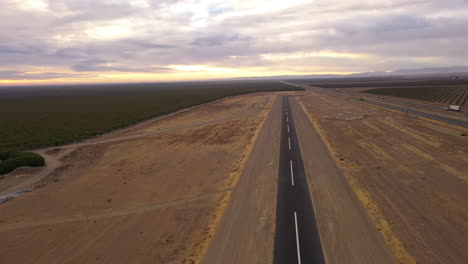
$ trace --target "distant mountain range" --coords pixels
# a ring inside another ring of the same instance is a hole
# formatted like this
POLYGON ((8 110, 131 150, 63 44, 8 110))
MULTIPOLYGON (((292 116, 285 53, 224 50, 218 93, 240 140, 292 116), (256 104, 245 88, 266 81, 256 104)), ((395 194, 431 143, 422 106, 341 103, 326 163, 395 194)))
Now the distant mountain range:
POLYGON ((468 73, 468 66, 463 66, 461 67, 454 67, 436 68, 432 68, 412 69, 406 69, 396 70, 391 73, 394 74, 425 74, 446 73, 468 73))
POLYGON ((462 73, 467 73, 468 75, 468 66, 463 66, 459 67, 451 67, 431 68, 409 69, 400 69, 388 72, 369 72, 365 73, 351 74, 354 76, 373 76, 398 75, 431 74, 439 74, 462 73))
POLYGON ((298 79, 321 78, 328 78, 351 77, 368 77, 391 76, 396 76, 419 75, 427 75, 431 74, 447 76, 445 75, 455 74, 453 75, 461 74, 468 77, 468 66, 462 66, 460 67, 451 67, 431 68, 409 69, 399 69, 392 71, 384 71, 368 72, 358 73, 346 75, 326 74, 318 75, 292 75, 278 76, 256 77, 248 77, 230 78, 230 80, 279 80, 298 79))

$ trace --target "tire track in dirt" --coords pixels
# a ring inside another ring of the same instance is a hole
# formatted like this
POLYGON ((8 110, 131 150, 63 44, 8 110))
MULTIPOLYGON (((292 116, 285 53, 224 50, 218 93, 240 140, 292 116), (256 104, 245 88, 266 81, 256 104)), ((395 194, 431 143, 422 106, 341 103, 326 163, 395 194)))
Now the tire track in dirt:
MULTIPOLYGON (((195 127, 204 125, 217 123, 237 119, 243 117, 249 117, 254 115, 261 111, 263 106, 267 103, 270 97, 266 97, 253 110, 244 113, 233 115, 229 117, 217 119, 186 125, 169 128, 151 132, 140 133, 132 135, 125 136, 108 139, 103 139, 95 141, 77 143, 73 143, 68 145, 51 147, 33 151, 43 156, 46 162, 46 167, 28 180, 1 192, 0 193, 0 204, 20 195, 31 191, 37 188, 36 184, 41 180, 55 171, 60 168, 62 164, 61 159, 81 147, 93 145, 119 143, 139 139, 146 137, 195 127), (47 154, 47 152, 55 149, 60 149, 59 155, 55 156, 47 154)), ((163 118, 170 117, 174 115, 168 115, 163 118)), ((188 110, 177 112, 178 113, 182 113, 188 110)), ((120 132, 126 132, 124 130, 120 132)))
POLYGON ((63 218, 49 219, 41 221, 27 222, 3 225, 2 227, 0 224, 0 232, 18 229, 35 227, 39 226, 57 224, 78 221, 83 221, 99 219, 111 217, 122 216, 139 213, 146 212, 163 208, 168 207, 174 206, 208 198, 230 192, 233 188, 228 188, 226 189, 212 192, 181 199, 160 203, 143 206, 134 208, 130 208, 97 214, 84 216, 64 217, 63 218))

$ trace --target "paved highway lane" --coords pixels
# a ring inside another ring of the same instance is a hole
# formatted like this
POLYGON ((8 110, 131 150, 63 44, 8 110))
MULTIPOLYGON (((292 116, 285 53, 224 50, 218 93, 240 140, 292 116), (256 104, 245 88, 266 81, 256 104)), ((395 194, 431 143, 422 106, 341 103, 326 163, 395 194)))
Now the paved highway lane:
POLYGON ((276 231, 274 253, 274 264, 307 263, 324 263, 324 259, 319 234, 317 227, 308 185, 295 128, 292 113, 289 109, 288 96, 283 97, 282 118, 280 145, 280 155, 277 197, 276 226, 276 231))
MULTIPOLYGON (((366 98, 365 103, 371 104, 389 109, 407 113, 419 116, 438 121, 466 128, 468 128, 468 122, 463 120, 451 118, 435 114, 412 109, 407 107, 404 107, 372 100, 366 98)), ((305 85, 291 83, 282 81, 283 83, 289 85, 306 89, 309 89, 317 92, 339 96, 353 100, 360 101, 360 97, 333 91, 332 89, 313 87, 305 85)), ((466 113, 464 110, 462 114, 466 113)))

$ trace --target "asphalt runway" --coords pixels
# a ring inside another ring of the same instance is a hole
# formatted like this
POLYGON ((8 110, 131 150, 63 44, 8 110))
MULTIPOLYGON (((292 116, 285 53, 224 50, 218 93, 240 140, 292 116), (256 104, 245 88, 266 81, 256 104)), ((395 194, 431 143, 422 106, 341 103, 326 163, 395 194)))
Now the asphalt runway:
POLYGON ((301 107, 297 97, 278 95, 261 129, 237 184, 233 189, 231 197, 221 221, 205 255, 203 264, 228 264, 249 263, 262 264, 281 263, 293 264, 297 263, 358 264, 393 264, 397 263, 375 225, 370 219, 321 137, 301 107))
POLYGON ((283 97, 280 153, 279 174, 278 181, 276 221, 276 231, 274 251, 274 264, 307 263, 325 263, 315 217, 312 204, 298 140, 294 124, 292 113, 289 109, 289 96, 283 97))

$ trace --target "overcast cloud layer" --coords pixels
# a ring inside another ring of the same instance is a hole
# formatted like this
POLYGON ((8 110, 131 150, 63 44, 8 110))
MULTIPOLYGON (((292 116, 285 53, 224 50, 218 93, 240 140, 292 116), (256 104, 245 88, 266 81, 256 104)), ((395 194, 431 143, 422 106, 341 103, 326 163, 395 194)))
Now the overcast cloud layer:
POLYGON ((0 83, 22 80, 51 80, 67 82, 88 80, 97 81, 115 81, 199 79, 223 77, 287 74, 342 73, 389 70, 404 68, 466 66, 468 57, 468 2, 464 0, 317 0, 313 1, 297 0, 274 1, 242 0, 236 1, 214 0, 0 0, 0 83))

